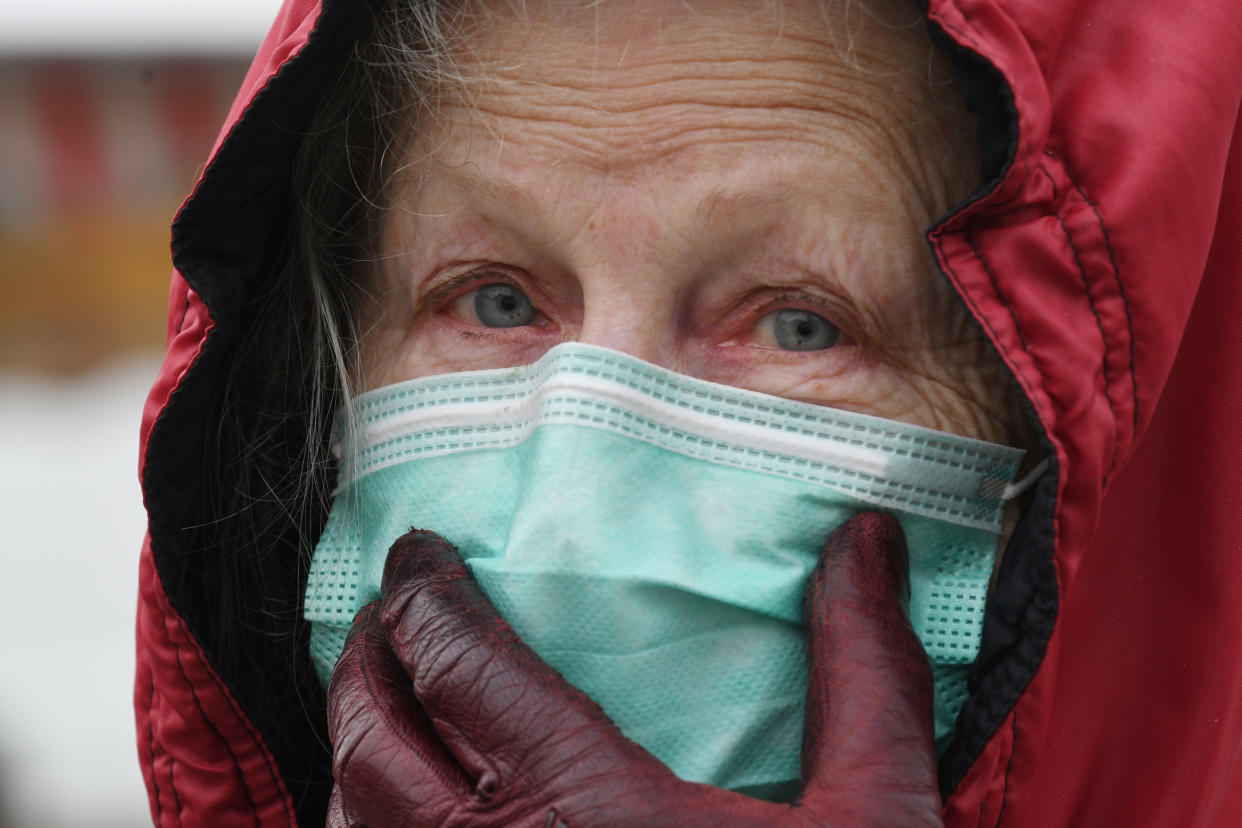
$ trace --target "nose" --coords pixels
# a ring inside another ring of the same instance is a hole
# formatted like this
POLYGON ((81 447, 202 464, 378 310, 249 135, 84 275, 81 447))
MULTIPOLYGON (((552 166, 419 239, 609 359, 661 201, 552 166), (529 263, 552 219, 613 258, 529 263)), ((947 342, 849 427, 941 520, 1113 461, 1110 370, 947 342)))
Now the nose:
POLYGON ((667 276, 656 272, 621 274, 611 274, 601 269, 580 275, 583 292, 583 318, 577 341, 609 348, 673 370, 679 370, 679 333, 673 291, 667 276))

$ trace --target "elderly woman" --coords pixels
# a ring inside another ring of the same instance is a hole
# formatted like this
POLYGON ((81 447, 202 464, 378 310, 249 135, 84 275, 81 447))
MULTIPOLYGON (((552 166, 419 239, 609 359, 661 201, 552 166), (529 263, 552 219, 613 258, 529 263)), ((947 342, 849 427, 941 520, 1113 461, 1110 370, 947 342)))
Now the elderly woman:
POLYGON ((1133 9, 934 3, 923 14, 906 2, 575 0, 288 4, 259 54, 202 181, 174 224, 169 354, 144 418, 142 472, 151 529, 142 559, 136 701, 140 753, 157 825, 509 825, 1214 822, 1242 807, 1235 762, 1242 650, 1234 641, 1237 465, 1225 462, 1242 355, 1225 321, 1242 299, 1228 279, 1240 264, 1238 162, 1229 156, 1242 89, 1238 14, 1222 2, 1190 22, 1133 9))

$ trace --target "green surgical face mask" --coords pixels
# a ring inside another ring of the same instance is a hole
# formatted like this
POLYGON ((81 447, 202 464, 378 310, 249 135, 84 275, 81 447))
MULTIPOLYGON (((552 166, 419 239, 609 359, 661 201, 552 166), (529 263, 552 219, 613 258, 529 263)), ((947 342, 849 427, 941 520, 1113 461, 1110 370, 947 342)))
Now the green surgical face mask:
POLYGON ((342 451, 341 484, 311 566, 305 601, 313 658, 325 686, 357 610, 378 596, 388 547, 411 527, 431 529, 456 544, 485 594, 533 650, 601 705, 624 733, 664 761, 679 776, 767 798, 787 797, 798 790, 802 715, 808 675, 800 610, 807 579, 829 534, 855 512, 879 508, 899 517, 910 551, 911 619, 934 668, 936 736, 948 735, 966 695, 966 674, 978 651, 984 606, 1004 509, 1022 451, 890 421, 796 402, 682 376, 618 352, 580 344, 564 344, 530 366, 428 377, 368 392, 352 401, 354 430, 342 451))

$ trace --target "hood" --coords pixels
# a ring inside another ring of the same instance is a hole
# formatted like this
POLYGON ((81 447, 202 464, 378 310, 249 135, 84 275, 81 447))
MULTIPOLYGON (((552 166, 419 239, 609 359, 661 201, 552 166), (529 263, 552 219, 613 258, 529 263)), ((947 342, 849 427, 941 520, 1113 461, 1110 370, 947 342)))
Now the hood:
MULTIPOLYGON (((1025 396, 1053 465, 1036 486, 1003 559, 967 701, 939 771, 949 824, 1212 824, 1242 810, 1242 775, 1235 752, 1242 739, 1242 594, 1239 442, 1233 425, 1242 395, 1242 339, 1232 331, 1242 307, 1242 132, 1242 7, 1232 0, 1208 0, 1188 16, 1167 5, 1094 0, 934 0, 927 9, 930 35, 955 58, 958 81, 978 121, 984 184, 973 198, 927 234, 938 263, 1004 361, 1025 396)), ((203 175, 173 224, 168 353, 144 411, 139 468, 150 523, 141 561, 135 701, 141 760, 157 824, 322 824, 330 779, 321 694, 310 667, 298 605, 306 573, 294 530, 276 531, 270 553, 238 566, 225 538, 203 534, 219 518, 203 493, 216 469, 222 386, 236 381, 239 343, 263 318, 255 310, 287 245, 293 162, 318 92, 339 68, 372 14, 365 2, 288 0, 250 69, 203 175)), ((316 534, 325 512, 312 507, 295 530, 316 534)))

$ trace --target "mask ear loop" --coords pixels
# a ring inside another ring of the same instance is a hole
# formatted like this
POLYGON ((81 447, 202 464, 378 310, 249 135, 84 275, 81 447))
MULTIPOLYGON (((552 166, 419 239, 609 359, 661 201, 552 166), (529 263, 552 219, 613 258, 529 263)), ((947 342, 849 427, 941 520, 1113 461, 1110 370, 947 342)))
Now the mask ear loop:
POLYGON ((1051 467, 1051 457, 1046 457, 1033 468, 1019 481, 1006 485, 1001 495, 1001 500, 1008 501, 1018 497, 1033 485, 1043 473, 1051 467))

